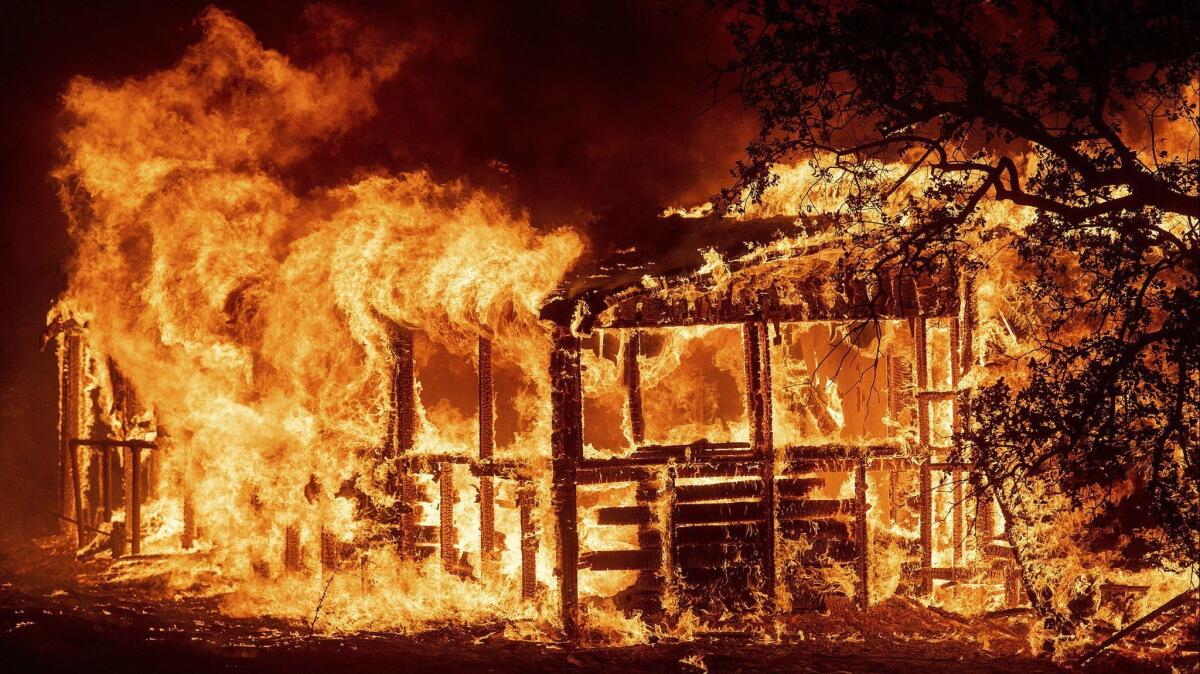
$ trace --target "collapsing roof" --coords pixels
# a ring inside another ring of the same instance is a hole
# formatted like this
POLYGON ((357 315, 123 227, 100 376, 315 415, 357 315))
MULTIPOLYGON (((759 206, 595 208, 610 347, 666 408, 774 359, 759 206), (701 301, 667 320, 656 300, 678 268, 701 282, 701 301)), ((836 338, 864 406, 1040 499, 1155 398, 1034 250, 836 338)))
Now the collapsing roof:
POLYGON ((586 334, 596 327, 659 327, 742 322, 751 318, 781 322, 835 320, 892 319, 956 314, 959 307, 956 270, 946 267, 933 275, 915 274, 896 268, 882 270, 871 282, 841 273, 838 264, 842 251, 838 239, 827 236, 829 220, 786 217, 742 220, 716 217, 692 218, 669 216, 644 225, 665 233, 649 244, 594 255, 575 267, 542 307, 541 318, 586 334))

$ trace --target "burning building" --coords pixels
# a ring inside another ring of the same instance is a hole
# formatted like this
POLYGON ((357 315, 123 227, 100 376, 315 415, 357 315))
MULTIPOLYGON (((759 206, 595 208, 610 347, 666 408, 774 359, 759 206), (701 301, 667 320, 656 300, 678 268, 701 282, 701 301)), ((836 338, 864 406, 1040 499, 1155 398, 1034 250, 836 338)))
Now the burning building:
MULTIPOLYGON (((824 195, 812 165, 772 166, 779 179, 741 215, 686 207, 609 224, 635 241, 588 239, 586 227, 536 225, 497 193, 466 181, 439 181, 431 172, 360 169, 329 184, 298 169, 378 111, 374 92, 400 69, 407 55, 368 44, 301 65, 261 45, 247 27, 220 10, 202 14, 203 38, 173 67, 113 84, 77 78, 63 97, 69 121, 57 177, 76 250, 46 332, 58 360, 58 510, 78 559, 101 560, 114 582, 153 578, 174 593, 219 597, 223 611, 240 616, 279 616, 333 632, 414 631, 446 621, 502 623, 505 636, 590 644, 724 636, 779 637, 798 616, 864 615, 915 607, 941 615, 1042 618, 1101 625, 1109 638, 1161 647, 1195 624, 1194 569, 1139 566, 1106 548, 1103 573, 1082 560, 1090 512, 1035 473, 999 472, 976 452, 978 389, 1026 374, 1016 363, 1032 339, 1031 307, 1008 235, 1034 229, 1028 210, 996 202, 971 202, 980 218, 1004 225, 928 265, 892 258, 864 273, 848 268, 846 253, 865 239, 837 206, 850 197, 841 186, 824 195)), ((938 184, 931 170, 889 157, 880 172, 938 184)), ((1128 530, 1114 525, 1108 538, 1128 543, 1128 530)))
MULTIPOLYGON (((671 251, 626 251, 578 265, 540 309, 554 336, 544 344, 550 389, 539 402, 551 417, 550 441, 505 457, 496 450, 498 388, 492 341, 480 336, 474 356, 474 418, 447 414, 440 420, 420 394, 464 379, 444 362, 456 356, 430 348, 430 335, 388 322, 386 433, 359 464, 377 483, 366 487, 363 474, 348 474, 332 485, 311 474, 289 486, 306 501, 245 553, 259 577, 362 569, 371 546, 386 542, 400 559, 447 575, 516 586, 525 601, 555 604, 564 628, 574 633, 587 606, 607 600, 612 608, 675 624, 686 611, 704 630, 787 611, 821 609, 840 602, 865 607, 896 592, 970 600, 994 608, 1023 603, 1013 554, 990 498, 978 498, 966 479, 971 466, 952 461, 965 378, 977 354, 973 284, 950 269, 924 277, 892 272, 873 287, 838 277, 826 244, 778 241, 788 219, 731 220, 669 216, 667 225, 688 229, 688 240, 671 251), (321 513, 331 499, 372 525, 370 537, 349 538, 321 513), (538 550, 554 551, 554 567, 538 569, 538 550), (421 444, 420 437, 451 434, 458 442, 421 444), (707 244, 703 268, 691 263, 698 253, 696 241, 707 244), (474 437, 460 437, 464 418, 478 429, 474 437), (727 616, 708 625, 705 615, 727 616)), ((110 361, 98 361, 86 344, 86 326, 64 322, 58 335, 62 400, 61 469, 64 517, 74 521, 80 547, 105 532, 113 556, 143 552, 143 509, 174 512, 181 522, 157 522, 156 550, 193 550, 204 527, 187 474, 163 485, 160 465, 175 444, 110 361)), ((252 511, 269 507, 252 491, 240 506, 252 511)))

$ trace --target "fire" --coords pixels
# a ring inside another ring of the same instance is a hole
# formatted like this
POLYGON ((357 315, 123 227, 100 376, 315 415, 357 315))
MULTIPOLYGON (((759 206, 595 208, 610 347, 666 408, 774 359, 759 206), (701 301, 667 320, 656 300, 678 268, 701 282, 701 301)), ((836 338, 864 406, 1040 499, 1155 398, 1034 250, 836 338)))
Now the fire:
MULTIPOLYGON (((474 619, 511 612, 496 596, 519 592, 509 580, 483 587, 425 565, 423 574, 383 544, 346 489, 386 502, 379 490, 379 446, 386 439, 390 325, 419 331, 417 346, 471 362, 480 336, 495 341, 498 361, 514 387, 504 407, 520 417, 497 453, 544 463, 549 431, 546 368, 549 334, 535 318, 540 302, 583 250, 582 239, 567 229, 540 233, 496 196, 457 183, 437 184, 427 174, 366 173, 344 184, 297 193, 286 172, 374 111, 373 89, 402 66, 403 54, 367 46, 302 68, 261 45, 244 23, 212 8, 200 17, 204 37, 171 69, 114 84, 77 79, 64 97, 71 124, 64 136, 65 161, 57 174, 78 247, 59 314, 85 324, 93 363, 117 365, 157 421, 122 429, 110 414, 111 434, 158 441, 159 498, 147 503, 142 523, 146 550, 176 550, 186 495, 200 531, 197 547, 204 556, 179 559, 172 577, 182 587, 209 573, 209 591, 225 593, 229 610, 310 618, 320 596, 322 629, 415 628, 425 620, 474 619), (314 554, 332 541, 359 549, 358 567, 323 575, 314 554), (307 572, 279 575, 288 537, 295 530, 307 572)), ((456 412, 456 401, 418 400, 417 455, 473 449, 476 418, 456 412)), ((519 566, 513 487, 501 480, 497 526, 510 537, 500 562, 508 572, 519 566)), ((472 478, 460 467, 454 516, 466 528, 480 517, 472 478)), ((457 549, 479 567, 479 540, 462 535, 457 549)), ((92 376, 104 409, 113 409, 105 371, 92 376)), ((549 580, 552 549, 543 544, 538 576, 549 580)), ((548 518, 545 498, 536 517, 548 518)), ((427 352, 416 367, 431 366, 427 352)))
MULTIPOLYGON (((851 186, 825 180, 820 161, 779 168, 778 183, 737 218, 795 223, 737 255, 706 248, 696 269, 615 290, 595 312, 580 300, 556 327, 539 316, 584 253, 585 241, 573 229, 537 229, 499 195, 418 172, 361 171, 351 178, 302 190, 292 171, 375 112, 375 89, 404 66, 404 51, 365 42, 302 67, 260 44, 247 26, 217 9, 202 14, 203 38, 170 69, 113 84, 76 79, 63 100, 70 119, 58 178, 76 246, 67 291, 50 318, 86 333, 86 344, 60 342, 60 358, 83 374, 79 409, 60 410, 78 439, 115 440, 153 452, 145 461, 157 486, 141 508, 142 551, 165 555, 159 563, 119 568, 127 575, 165 573, 173 589, 220 594, 231 613, 283 615, 322 630, 415 630, 435 622, 503 620, 511 636, 540 635, 576 611, 585 641, 644 640, 652 634, 689 636, 731 616, 689 596, 674 556, 686 548, 696 576, 746 574, 750 604, 759 612, 879 605, 900 592, 971 615, 1022 603, 1018 554, 1037 557, 1059 596, 1081 595, 1085 555, 1063 534, 1084 521, 1053 485, 1027 484, 1020 526, 1009 522, 957 449, 966 393, 1002 375, 1017 382, 1034 320, 1008 238, 1033 222, 1027 210, 985 201, 982 230, 968 233, 981 269, 959 286, 910 290, 930 303, 877 321, 851 314, 851 289, 873 298, 909 290, 833 284, 841 249, 863 222, 835 228, 851 186), (639 596, 658 581, 666 621, 652 628, 640 619, 639 596), (549 374, 569 347, 577 349, 579 392, 549 374), (401 360, 410 366, 412 417, 403 421, 401 360), (792 313, 786 322, 761 313, 768 290, 792 313), (551 455, 563 436, 578 441, 582 456, 551 455), (564 587, 577 576, 578 605, 564 587), (1029 517, 1041 507, 1057 517, 1029 517)), ((1125 572, 1102 558, 1108 582, 1153 583, 1145 608, 1187 587, 1189 569, 1125 572)), ((709 205, 668 208, 663 215, 698 223, 713 220, 709 205)), ((76 475, 114 469, 106 451, 84 454, 76 475)), ((132 504, 106 514, 115 523, 133 523, 132 504)), ((135 452, 119 464, 141 466, 135 452)))

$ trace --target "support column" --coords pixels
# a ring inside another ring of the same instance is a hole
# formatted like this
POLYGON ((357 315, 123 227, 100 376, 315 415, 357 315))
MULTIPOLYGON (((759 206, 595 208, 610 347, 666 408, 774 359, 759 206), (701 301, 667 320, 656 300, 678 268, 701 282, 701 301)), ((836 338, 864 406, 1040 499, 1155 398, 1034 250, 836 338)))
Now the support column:
POLYGON ((932 551, 933 542, 932 527, 933 509, 932 486, 932 471, 929 458, 921 465, 919 486, 920 502, 920 515, 921 565, 920 594, 927 597, 932 594, 932 551))
POLYGON ((867 518, 869 506, 867 498, 867 458, 862 458, 857 462, 855 477, 855 491, 856 507, 855 528, 858 547, 855 565, 857 586, 856 599, 860 609, 865 610, 869 607, 869 542, 867 518))
POLYGON ((401 460, 413 448, 416 420, 415 389, 415 369, 412 331, 393 324, 390 328, 391 336, 391 349, 394 359, 391 385, 392 401, 385 458, 391 465, 388 476, 387 492, 395 498, 395 508, 388 518, 390 525, 400 527, 393 535, 402 557, 410 558, 415 554, 416 514, 416 489, 411 478, 401 466, 401 460))
POLYGON ((763 320, 744 323, 743 330, 746 369, 747 409, 750 425, 752 449, 762 461, 760 477, 764 485, 763 499, 764 509, 768 516, 763 531, 764 560, 763 565, 767 615, 773 615, 776 603, 776 544, 775 525, 777 520, 775 490, 775 456, 773 443, 771 394, 770 347, 767 331, 767 325, 763 320))
POLYGON ((183 496, 182 514, 183 516, 183 527, 181 535, 181 547, 186 550, 192 548, 195 542, 196 535, 194 498, 192 492, 189 487, 183 496))
POLYGON ((520 520, 521 583, 523 599, 532 599, 536 596, 537 586, 536 562, 538 547, 538 541, 537 532, 533 522, 533 514, 534 488, 531 483, 523 482, 518 488, 517 496, 520 520))
POLYGON ((633 441, 635 445, 640 446, 645 442, 645 428, 640 381, 640 366, 639 361, 641 334, 639 330, 631 330, 627 332, 623 355, 624 365, 624 379, 627 392, 627 396, 633 441))
POLYGON ((443 568, 450 572, 458 572, 459 568, 456 548, 457 544, 456 530, 454 520, 454 506, 457 500, 457 496, 454 484, 452 463, 445 462, 438 464, 438 475, 440 495, 439 513, 440 517, 440 529, 439 544, 443 568))
POLYGON ((130 541, 130 552, 135 555, 140 553, 141 523, 142 474, 140 457, 141 451, 139 447, 129 447, 124 449, 125 465, 125 477, 124 504, 126 516, 126 528, 130 541))
MULTIPOLYGON (((920 481, 919 485, 920 507, 919 520, 921 547, 921 567, 920 594, 924 596, 932 595, 933 517, 932 476, 931 464, 934 459, 930 441, 930 403, 928 398, 917 395, 919 445, 925 456, 920 469, 920 481)), ((927 335, 927 325, 925 317, 918 317, 916 321, 915 343, 916 347, 916 381, 918 393, 928 390, 929 377, 927 335)))
MULTIPOLYGON (((494 455, 494 416, 495 412, 492 346, 488 339, 480 337, 478 343, 478 393, 479 427, 479 460, 490 461, 494 455)), ((491 475, 484 475, 480 478, 480 577, 490 577, 495 569, 495 478, 491 475)))
POLYGON ((552 503, 557 522, 558 564, 561 605, 561 618, 565 632, 570 639, 578 634, 578 574, 579 552, 578 548, 576 471, 583 452, 581 378, 579 341, 568 328, 556 327, 550 361, 552 420, 552 462, 553 470, 552 503))

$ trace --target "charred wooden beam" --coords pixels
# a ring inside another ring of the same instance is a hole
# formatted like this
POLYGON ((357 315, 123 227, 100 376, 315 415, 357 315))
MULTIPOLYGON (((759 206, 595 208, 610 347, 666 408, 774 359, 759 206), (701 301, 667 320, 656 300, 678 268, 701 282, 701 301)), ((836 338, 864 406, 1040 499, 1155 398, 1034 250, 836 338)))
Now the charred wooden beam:
POLYGON ((868 576, 869 560, 869 543, 867 519, 867 512, 869 507, 867 499, 867 465, 865 459, 859 462, 855 475, 855 499, 856 503, 855 524, 855 540, 857 544, 857 553, 855 557, 855 565, 857 585, 856 590, 856 599, 860 609, 865 610, 869 605, 869 580, 868 576))
POLYGON ((852 524, 846 520, 830 519, 817 519, 813 520, 797 520, 783 521, 779 523, 779 535, 788 539, 797 539, 804 537, 812 540, 819 539, 849 539, 854 534, 852 524))
POLYGON ((97 438, 75 438, 70 441, 71 446, 76 448, 85 446, 89 447, 106 448, 129 448, 141 450, 151 450, 158 449, 158 445, 152 441, 137 439, 97 438))
POLYGON ((416 420, 414 336, 411 330, 394 324, 389 324, 390 347, 394 361, 391 376, 391 406, 388 422, 388 436, 385 446, 386 450, 384 458, 388 465, 385 490, 393 499, 394 506, 387 518, 392 526, 399 526, 393 538, 402 557, 408 557, 415 553, 414 528, 416 521, 414 514, 417 507, 415 483, 401 466, 398 460, 413 448, 416 420))
POLYGON ((582 554, 579 561, 579 568, 597 571, 655 571, 661 566, 661 550, 656 547, 647 549, 627 550, 590 551, 582 554))
POLYGON ((649 506, 642 505, 635 506, 609 506, 596 509, 597 523, 601 525, 645 525, 653 521, 653 513, 649 506))
POLYGON ((664 505, 665 519, 662 523, 661 546, 664 551, 662 567, 662 581, 664 594, 674 597, 678 591, 679 576, 678 569, 678 529, 676 519, 676 511, 678 500, 677 473, 675 465, 669 465, 664 472, 663 485, 666 501, 664 505))
POLYGON ((194 497, 192 491, 188 489, 184 492, 182 508, 183 520, 183 526, 181 534, 181 547, 185 550, 191 549, 195 543, 196 535, 196 531, 194 497))
POLYGON ((519 513, 521 565, 521 579, 522 597, 528 600, 535 596, 537 588, 536 559, 538 548, 538 540, 537 533, 533 520, 533 498, 534 494, 532 485, 523 482, 518 488, 517 494, 519 513))
POLYGON ((960 376, 965 375, 971 367, 974 360, 974 334, 978 318, 975 294, 975 278, 973 274, 966 274, 964 282, 963 296, 960 301, 962 306, 962 328, 960 366, 960 376))
MULTIPOLYGON (((480 336, 478 343, 478 396, 479 418, 479 460, 490 461, 494 453, 494 421, 495 409, 492 350, 491 342, 480 336)), ((480 551, 481 575, 486 578, 493 573, 495 565, 495 492, 494 478, 488 474, 480 477, 479 497, 480 501, 480 551)))
MULTIPOLYGON (((857 541, 845 539, 827 538, 811 540, 811 546, 801 554, 801 563, 805 566, 817 567, 856 562, 861 556, 861 547, 857 541)), ((856 602, 861 605, 862 599, 866 595, 856 595, 856 602)), ((856 579, 856 586, 860 582, 856 579)))
POLYGON ((453 474, 453 464, 446 463, 440 465, 438 474, 440 501, 439 509, 440 529, 439 543, 442 564, 444 569, 451 572, 459 571, 457 551, 457 533, 454 520, 454 506, 457 500, 457 494, 455 488, 453 474))
POLYGON ((724 569, 739 565, 764 563, 767 555, 759 540, 746 543, 726 543, 695 545, 680 545, 678 552, 678 564, 681 569, 724 569))
POLYGON ((141 512, 142 490, 141 445, 126 446, 124 451, 125 467, 125 475, 124 504, 126 515, 126 527, 130 541, 130 552, 135 555, 141 552, 141 512))
POLYGON ((820 477, 809 477, 797 478, 776 478, 775 485, 776 495, 778 499, 789 498, 804 498, 809 496, 814 492, 825 487, 825 479, 820 477))
POLYGON ((557 520, 558 568, 560 587, 560 612, 564 630, 569 637, 575 637, 578 629, 578 548, 576 470, 582 459, 583 435, 581 376, 579 340, 567 328, 557 327, 554 332, 554 341, 550 361, 552 425, 551 446, 553 476, 552 493, 552 506, 557 520))
POLYGON ((676 469, 677 477, 682 478, 744 477, 752 476, 757 477, 761 476, 763 462, 758 460, 748 461, 740 460, 738 461, 720 461, 696 462, 685 464, 677 464, 676 469))
POLYGON ((1153 620, 1171 611, 1181 608, 1196 600, 1197 592, 1195 588, 1190 588, 1131 623, 1109 637, 1085 654, 1078 662, 1078 666, 1083 666, 1112 645, 1126 638, 1153 620))
POLYGON ((302 566, 300 542, 300 535, 299 526, 292 524, 285 527, 284 538, 284 556, 283 563, 285 571, 296 571, 300 570, 302 566))
MULTIPOLYGON (((744 290, 706 288, 701 281, 695 288, 703 294, 673 297, 659 289, 627 292, 607 298, 607 305, 598 301, 591 315, 599 317, 597 327, 619 328, 678 327, 696 325, 736 324, 754 320, 773 322, 801 322, 833 320, 901 319, 919 316, 950 316, 959 313, 959 296, 951 271, 934 278, 913 276, 893 271, 889 281, 870 293, 862 280, 853 280, 840 292, 830 293, 825 275, 807 267, 801 280, 796 280, 796 272, 780 270, 768 288, 742 286, 744 290)), ((571 315, 564 311, 555 321, 565 327, 571 315)), ((590 331, 592 324, 585 324, 584 329, 590 331)))
POLYGON ((688 503, 704 501, 712 501, 753 498, 757 499, 762 497, 764 492, 764 482, 760 480, 740 480, 736 481, 694 485, 683 485, 676 487, 675 498, 678 503, 688 503))
POLYGON ((322 569, 326 571, 334 572, 339 569, 341 560, 341 545, 334 532, 322 525, 320 532, 320 557, 322 569))
POLYGON ((584 485, 623 482, 638 482, 648 478, 653 475, 654 467, 642 465, 638 466, 626 466, 580 468, 577 473, 577 484, 584 485))
MULTIPOLYGON (((766 598, 766 614, 774 614, 777 588, 775 563, 776 557, 776 536, 775 451, 773 439, 771 356, 767 322, 760 320, 744 323, 744 341, 748 398, 747 414, 751 422, 751 442, 755 454, 763 460, 760 475, 764 487, 760 512, 765 521, 762 531, 763 537, 761 543, 767 551, 762 563, 766 598)), ((748 511, 741 519, 752 519, 755 515, 748 511)))
MULTIPOLYGON (((681 525, 696 524, 721 523, 748 521, 764 521, 767 516, 767 506, 761 501, 742 501, 740 502, 710 503, 697 503, 679 504, 675 510, 676 523, 681 525)), ((765 531, 765 527, 759 531, 765 531)))
POLYGON ((779 517, 781 521, 800 519, 815 519, 855 515, 858 510, 858 505, 855 499, 782 499, 778 506, 779 517))
POLYGON ((953 471, 952 476, 952 498, 950 518, 951 529, 952 557, 951 565, 957 567, 964 561, 963 550, 964 528, 963 516, 964 512, 963 505, 963 486, 964 474, 960 471, 953 471))
POLYGON ((933 553, 933 543, 932 524, 933 520, 932 473, 929 462, 922 466, 920 473, 919 492, 920 504, 919 521, 921 548, 921 564, 924 571, 920 579, 920 593, 924 596, 929 596, 932 592, 932 583, 933 579, 929 571, 932 567, 933 553))
POLYGON ((707 544, 733 542, 755 543, 762 538, 762 523, 738 523, 736 524, 722 524, 676 527, 674 531, 676 545, 707 544))
POLYGON ((627 400, 634 443, 640 445, 645 441, 645 427, 642 402, 639 359, 641 338, 641 333, 635 329, 627 332, 623 351, 624 381, 627 393, 627 400))
POLYGON ((100 462, 100 484, 101 518, 103 522, 107 522, 111 521, 113 508, 113 494, 112 490, 114 479, 111 463, 110 451, 107 447, 102 447, 99 454, 100 462))

